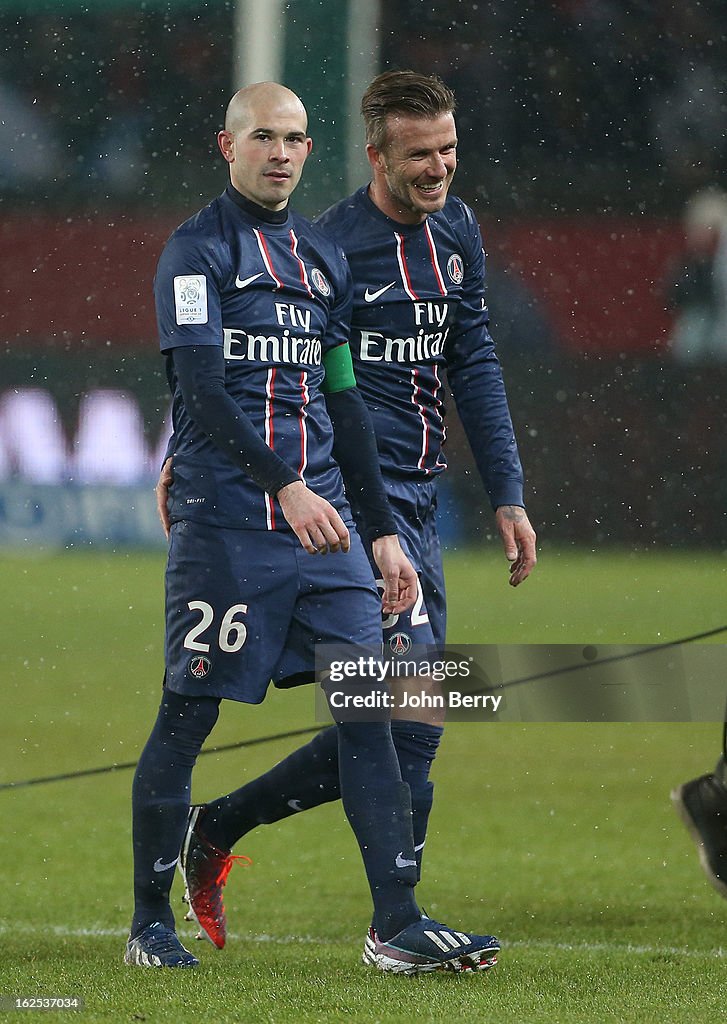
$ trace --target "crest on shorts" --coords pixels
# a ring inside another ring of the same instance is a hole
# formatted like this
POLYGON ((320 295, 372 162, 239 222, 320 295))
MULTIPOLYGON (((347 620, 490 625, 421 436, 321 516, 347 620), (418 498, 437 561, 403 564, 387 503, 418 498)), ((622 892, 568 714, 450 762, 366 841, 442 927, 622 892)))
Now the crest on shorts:
POLYGON ((327 279, 318 268, 314 267, 311 271, 311 279, 314 286, 324 297, 328 297, 331 293, 331 287, 327 279))
POLYGON ((464 267, 462 257, 458 254, 452 254, 449 258, 447 264, 447 272, 452 282, 456 284, 461 284, 464 276, 464 267))
POLYGON ((203 655, 199 655, 193 657, 190 661, 188 667, 189 672, 194 678, 199 679, 205 678, 211 670, 211 663, 210 659, 203 655))
POLYGON ((389 642, 389 647, 393 654, 401 656, 407 653, 411 649, 412 643, 411 638, 405 633, 401 632, 397 632, 390 637, 389 642))

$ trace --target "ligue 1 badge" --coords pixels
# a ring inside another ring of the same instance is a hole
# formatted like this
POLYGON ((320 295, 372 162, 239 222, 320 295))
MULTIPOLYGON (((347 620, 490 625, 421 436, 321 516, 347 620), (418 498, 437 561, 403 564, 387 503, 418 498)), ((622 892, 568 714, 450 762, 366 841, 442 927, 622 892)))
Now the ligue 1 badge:
POLYGON ((208 675, 211 669, 211 661, 205 655, 200 655, 192 658, 189 663, 188 668, 191 675, 197 679, 203 679, 208 675))
POLYGON ((176 321, 178 325, 193 324, 204 324, 208 322, 206 277, 200 275, 174 276, 174 286, 176 321))
POLYGON ((406 654, 411 649, 412 643, 411 638, 405 633, 401 632, 397 632, 390 637, 389 642, 389 647, 393 654, 400 656, 406 654))
POLYGON ((311 279, 314 286, 324 297, 328 297, 331 292, 331 288, 329 282, 323 274, 318 268, 314 267, 311 271, 311 279))

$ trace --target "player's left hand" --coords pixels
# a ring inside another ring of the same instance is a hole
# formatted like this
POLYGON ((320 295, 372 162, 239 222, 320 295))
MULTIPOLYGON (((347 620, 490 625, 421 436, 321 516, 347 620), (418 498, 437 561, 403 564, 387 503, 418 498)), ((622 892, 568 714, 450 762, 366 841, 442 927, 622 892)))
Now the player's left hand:
POLYGON ((380 537, 372 542, 372 553, 384 581, 384 593, 382 599, 382 611, 387 615, 402 613, 412 607, 417 597, 418 578, 416 571, 402 549, 397 534, 380 537))
POLYGON ((505 554, 510 563, 510 585, 516 587, 528 577, 537 562, 536 549, 536 535, 524 509, 519 506, 505 505, 497 508, 495 515, 497 527, 501 537, 505 554))
POLYGON ((169 490, 173 480, 172 469, 173 456, 169 456, 164 463, 157 483, 155 489, 157 508, 159 516, 165 535, 168 541, 170 534, 170 517, 167 503, 169 490))

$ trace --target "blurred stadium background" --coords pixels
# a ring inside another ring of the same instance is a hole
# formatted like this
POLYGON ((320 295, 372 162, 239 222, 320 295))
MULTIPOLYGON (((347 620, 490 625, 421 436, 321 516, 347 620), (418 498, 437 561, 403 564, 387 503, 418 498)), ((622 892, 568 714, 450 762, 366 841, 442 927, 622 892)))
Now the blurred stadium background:
MULTIPOLYGON (((311 216, 367 178, 357 100, 372 75, 389 66, 439 73, 458 93, 461 162, 455 189, 477 210, 488 249, 491 314, 527 473, 529 509, 544 544, 725 547, 727 543, 727 337, 722 360, 677 362, 669 351, 669 282, 683 247, 682 212, 695 191, 725 186, 726 2, 720 0, 659 5, 621 0, 513 0, 507 3, 323 0, 166 0, 0 0, 0 214, 2 379, 0 383, 0 545, 116 546, 162 543, 149 495, 166 438, 167 393, 156 340, 151 288, 156 258, 171 228, 224 188, 225 168, 216 153, 215 137, 230 92, 246 82, 276 76, 301 93, 309 108, 315 150, 295 203, 311 216)), ((472 541, 492 523, 455 416, 450 425, 451 468, 444 490, 443 534, 451 545, 472 541)))

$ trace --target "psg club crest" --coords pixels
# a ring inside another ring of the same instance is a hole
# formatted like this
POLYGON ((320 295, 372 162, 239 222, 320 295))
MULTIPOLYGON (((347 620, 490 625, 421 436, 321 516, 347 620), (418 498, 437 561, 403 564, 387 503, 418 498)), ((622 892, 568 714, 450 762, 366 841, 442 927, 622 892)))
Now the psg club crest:
POLYGON ((455 284, 462 284, 464 273, 463 258, 458 254, 452 254, 449 258, 447 264, 447 271, 451 281, 455 284))
POLYGON ((311 279, 314 286, 324 297, 328 297, 331 292, 331 288, 329 282, 320 270, 314 267, 311 271, 311 279))
POLYGON ((199 655, 192 658, 189 663, 188 668, 190 674, 197 679, 203 679, 208 675, 211 669, 211 663, 210 659, 203 655, 199 655))
POLYGON ((393 654, 400 656, 406 654, 411 649, 412 643, 411 638, 405 633, 401 632, 397 632, 390 637, 389 642, 389 647, 393 654))

